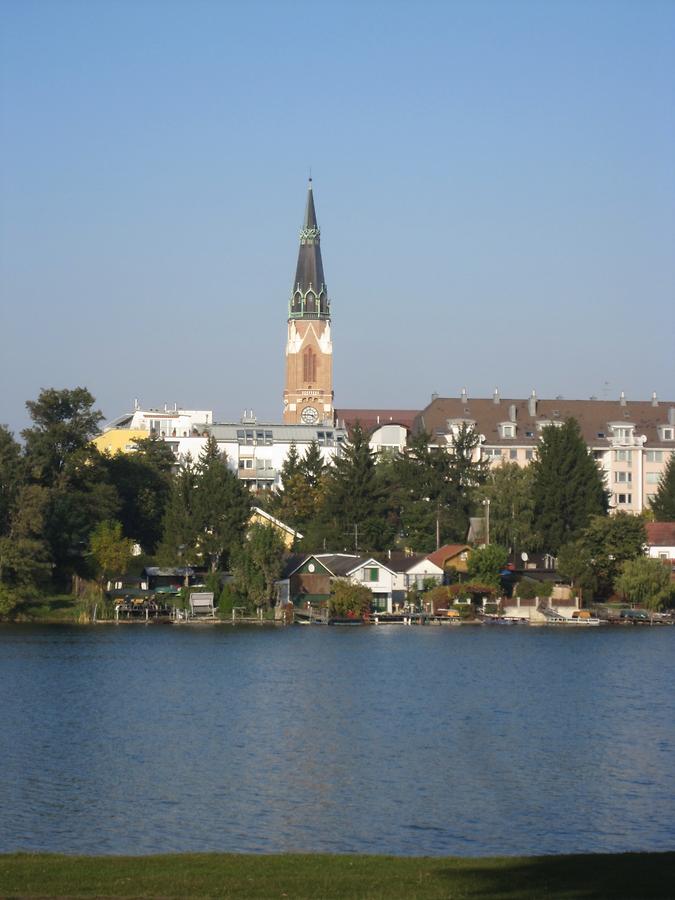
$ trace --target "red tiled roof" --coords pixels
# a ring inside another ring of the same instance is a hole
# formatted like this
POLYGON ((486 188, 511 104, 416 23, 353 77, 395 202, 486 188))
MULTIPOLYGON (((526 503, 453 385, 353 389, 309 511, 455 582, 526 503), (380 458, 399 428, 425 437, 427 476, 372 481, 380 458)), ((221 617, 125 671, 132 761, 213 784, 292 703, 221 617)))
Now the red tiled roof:
POLYGON ((463 552, 471 549, 469 545, 465 544, 449 544, 441 547, 437 550, 430 554, 428 554, 426 558, 441 568, 443 568, 444 564, 447 560, 456 556, 463 552))
POLYGON ((647 535, 647 543, 651 546, 675 546, 675 522, 650 522, 645 524, 645 528, 647 535))

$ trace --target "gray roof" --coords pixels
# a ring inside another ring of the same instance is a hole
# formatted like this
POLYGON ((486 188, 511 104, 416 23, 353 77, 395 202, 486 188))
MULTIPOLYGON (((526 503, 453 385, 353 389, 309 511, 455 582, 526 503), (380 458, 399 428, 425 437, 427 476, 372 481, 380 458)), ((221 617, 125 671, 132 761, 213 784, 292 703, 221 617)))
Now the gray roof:
POLYGON ((328 425, 288 425, 281 423, 268 423, 264 422, 246 423, 218 423, 203 427, 218 440, 228 440, 237 441, 237 431, 267 431, 272 431, 273 440, 282 442, 286 441, 299 443, 310 442, 317 439, 318 433, 332 432, 336 438, 340 436, 346 437, 346 430, 328 425))

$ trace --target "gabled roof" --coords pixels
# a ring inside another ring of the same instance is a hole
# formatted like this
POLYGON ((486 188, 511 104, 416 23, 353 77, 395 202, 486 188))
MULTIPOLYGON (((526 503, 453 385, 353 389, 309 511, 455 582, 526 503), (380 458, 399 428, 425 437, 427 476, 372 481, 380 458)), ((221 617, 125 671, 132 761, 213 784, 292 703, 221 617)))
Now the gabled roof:
POLYGON ((303 535, 302 534, 264 510, 256 506, 251 506, 251 515, 256 514, 260 516, 272 525, 297 538, 302 539, 303 535))
POLYGON ((442 569, 445 562, 457 556, 462 552, 471 550, 470 546, 466 544, 447 544, 425 557, 442 569))
POLYGON ((351 569, 356 568, 368 558, 356 555, 340 553, 332 554, 327 553, 315 554, 291 554, 287 559, 282 572, 281 578, 288 578, 296 572, 310 560, 315 558, 333 577, 340 577, 346 575, 351 569))
POLYGON ((414 566, 427 558, 425 554, 410 554, 399 551, 385 555, 387 556, 379 555, 375 558, 384 565, 391 571, 398 573, 405 573, 414 566))
POLYGON ((396 574, 396 572, 385 563, 373 557, 363 557, 359 559, 358 563, 354 564, 345 574, 349 575, 361 568, 368 566, 376 565, 387 570, 392 574, 396 574))
POLYGON ((415 420, 419 414, 419 410, 401 409, 356 409, 343 408, 335 410, 336 422, 351 431, 357 422, 366 433, 371 433, 384 425, 399 425, 405 427, 409 432, 412 428, 415 420))
POLYGON ((650 522, 645 524, 645 528, 647 535, 647 542, 649 546, 675 546, 675 522, 650 522))

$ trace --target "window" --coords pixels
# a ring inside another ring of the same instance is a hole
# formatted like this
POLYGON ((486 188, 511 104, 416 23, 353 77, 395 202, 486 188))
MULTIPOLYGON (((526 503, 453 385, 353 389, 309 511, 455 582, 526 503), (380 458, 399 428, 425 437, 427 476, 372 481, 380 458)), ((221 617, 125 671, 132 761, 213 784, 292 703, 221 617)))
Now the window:
POLYGON ((316 381, 316 355, 310 346, 305 351, 303 357, 303 381, 306 383, 310 383, 316 381))
POLYGON ((516 460, 518 455, 517 449, 513 448, 509 450, 509 458, 512 460, 516 460))
POLYGON ((273 432, 271 431, 265 431, 264 434, 264 441, 265 445, 269 446, 273 445, 273 432))
POLYGON ((606 433, 598 431, 600 432, 597 432, 597 437, 600 438, 604 438, 606 433))
POLYGON ((663 451, 659 450, 646 450, 646 462, 657 462, 659 463, 663 461, 663 451))
POLYGON ((483 448, 486 457, 496 459, 502 457, 502 452, 500 448, 483 448))
POLYGON ((364 575, 363 580, 370 582, 379 582, 379 572, 378 568, 365 568, 364 571, 364 575))
POLYGON ((614 437, 620 440, 628 440, 632 438, 633 434, 633 426, 627 427, 617 427, 619 426, 613 428, 613 433, 614 437))
POLYGON ((511 439, 515 437, 516 431, 516 426, 513 424, 504 423, 499 426, 500 431, 502 439, 511 439))
POLYGON ((525 454, 525 458, 530 461, 534 459, 535 454, 533 449, 526 449, 525 454))
POLYGON ((253 446, 254 441, 254 434, 253 430, 245 430, 245 444, 253 446))
POLYGON ((661 436, 661 440, 668 441, 673 441, 674 437, 675 430, 671 427, 660 427, 661 436))
POLYGON ((659 484, 660 478, 660 473, 654 472, 648 472, 645 477, 646 483, 649 484, 659 484))
POLYGON ((618 494, 614 496, 616 497, 617 504, 632 504, 632 494, 618 494))
POLYGON ((632 472, 619 471, 614 473, 614 481, 620 483, 628 483, 632 482, 632 472))
POLYGON ((632 450, 615 450, 615 458, 617 461, 621 461, 632 462, 632 450))
POLYGON ((530 438, 534 437, 534 432, 530 431, 526 431, 525 434, 526 437, 530 438))
POLYGON ((239 469, 242 470, 249 469, 253 469, 253 462, 254 462, 252 458, 245 459, 239 459, 239 469))
POLYGON ((237 440, 240 442, 244 442, 245 437, 245 433, 243 429, 241 430, 237 430, 236 435, 237 433, 237 440))

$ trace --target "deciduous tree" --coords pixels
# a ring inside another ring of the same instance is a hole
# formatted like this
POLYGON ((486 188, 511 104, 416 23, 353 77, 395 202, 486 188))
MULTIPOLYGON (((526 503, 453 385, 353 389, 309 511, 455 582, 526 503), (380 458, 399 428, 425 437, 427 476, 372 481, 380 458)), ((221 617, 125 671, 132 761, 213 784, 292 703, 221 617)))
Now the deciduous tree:
POLYGON ((652 559, 643 556, 622 563, 619 576, 616 582, 616 589, 621 594, 632 604, 655 610, 661 609, 672 601, 673 595, 673 589, 670 576, 670 567, 663 564, 660 560, 652 559))

